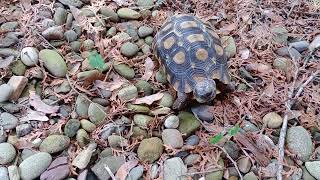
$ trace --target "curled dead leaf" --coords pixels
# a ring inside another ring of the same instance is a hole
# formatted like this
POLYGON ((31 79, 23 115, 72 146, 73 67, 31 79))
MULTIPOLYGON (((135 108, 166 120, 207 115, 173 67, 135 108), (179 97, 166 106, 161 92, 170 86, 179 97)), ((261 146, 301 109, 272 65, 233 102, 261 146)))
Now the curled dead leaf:
POLYGON ((158 93, 156 94, 152 94, 154 95, 147 96, 140 98, 137 99, 132 103, 137 104, 145 104, 150 105, 154 102, 159 100, 165 95, 162 93, 158 93))
POLYGON ((247 70, 252 71, 256 71, 262 73, 269 73, 271 70, 272 69, 271 66, 260 63, 250 63, 252 64, 248 64, 246 67, 247 70))
POLYGON ((44 113, 36 111, 29 109, 28 109, 26 114, 22 115, 24 116, 20 118, 20 122, 36 121, 48 121, 49 119, 44 113))
POLYGON ((28 92, 30 93, 29 100, 30 105, 34 107, 36 110, 44 113, 51 114, 55 113, 59 110, 59 106, 52 106, 45 104, 47 103, 42 102, 41 97, 34 93, 36 92, 33 91, 28 92))
POLYGON ((153 73, 154 67, 154 63, 150 57, 148 57, 145 61, 144 67, 145 65, 145 70, 144 75, 140 78, 146 81, 148 81, 151 77, 153 73))
POLYGON ((130 170, 135 167, 138 163, 138 161, 136 160, 132 160, 130 161, 129 161, 122 165, 118 170, 115 176, 115 178, 121 180, 125 180, 127 176, 128 175, 130 170))

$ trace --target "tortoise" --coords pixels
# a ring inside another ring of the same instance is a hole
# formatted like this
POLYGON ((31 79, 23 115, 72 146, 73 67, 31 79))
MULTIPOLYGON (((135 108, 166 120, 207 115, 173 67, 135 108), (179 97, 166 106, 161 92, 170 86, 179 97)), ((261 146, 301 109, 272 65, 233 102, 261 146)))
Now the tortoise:
POLYGON ((173 109, 181 109, 186 105, 191 93, 198 103, 210 103, 216 96, 217 92, 229 91, 233 91, 234 87, 232 85, 231 79, 228 71, 227 58, 218 35, 214 31, 209 25, 205 23, 195 16, 187 14, 178 14, 172 16, 164 23, 155 36, 152 46, 156 59, 158 59, 160 66, 167 75, 167 80, 177 92, 177 98, 173 105, 173 109))

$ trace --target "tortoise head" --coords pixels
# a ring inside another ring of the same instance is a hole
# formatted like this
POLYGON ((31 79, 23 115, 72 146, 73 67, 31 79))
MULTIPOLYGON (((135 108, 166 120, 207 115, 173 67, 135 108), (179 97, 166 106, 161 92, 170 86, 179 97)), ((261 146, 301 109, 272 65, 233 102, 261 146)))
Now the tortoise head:
POLYGON ((195 88, 193 93, 195 97, 196 100, 200 103, 204 103, 208 102, 212 100, 216 97, 216 84, 214 80, 210 79, 205 79, 199 82, 196 82, 195 88))

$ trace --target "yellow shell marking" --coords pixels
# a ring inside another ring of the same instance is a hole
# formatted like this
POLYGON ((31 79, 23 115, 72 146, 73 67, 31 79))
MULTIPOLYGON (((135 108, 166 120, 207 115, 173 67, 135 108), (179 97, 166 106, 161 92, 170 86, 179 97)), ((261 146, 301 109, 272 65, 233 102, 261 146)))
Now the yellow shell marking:
POLYGON ((165 49, 169 49, 173 46, 175 42, 175 38, 174 37, 170 37, 168 38, 165 40, 164 40, 163 44, 165 49))
POLYGON ((219 79, 220 77, 220 75, 218 71, 216 70, 215 70, 212 75, 212 79, 219 79))
POLYGON ((185 53, 181 51, 177 53, 176 53, 173 58, 174 62, 178 64, 183 64, 185 61, 185 53))
POLYGON ((208 58, 208 54, 207 50, 206 50, 202 48, 201 48, 196 51, 196 55, 197 59, 203 61, 207 59, 208 58))
POLYGON ((167 79, 170 84, 171 82, 171 77, 168 73, 167 75, 167 79))
POLYGON ((205 41, 204 36, 201 34, 191 34, 193 35, 189 35, 187 38, 187 40, 191 43, 199 41, 205 41))
POLYGON ((193 21, 185 21, 180 24, 181 28, 185 29, 195 27, 197 27, 197 23, 193 21))
POLYGON ((206 78, 201 75, 197 74, 195 74, 195 76, 194 74, 192 78, 196 81, 199 82, 204 80, 206 78))
POLYGON ((176 81, 173 86, 175 90, 178 90, 179 88, 179 81, 176 81))
POLYGON ((185 86, 184 92, 186 93, 190 93, 192 90, 191 86, 190 86, 186 81, 185 86))
POLYGON ((216 44, 215 45, 215 50, 218 55, 221 56, 223 55, 223 48, 220 46, 216 44))

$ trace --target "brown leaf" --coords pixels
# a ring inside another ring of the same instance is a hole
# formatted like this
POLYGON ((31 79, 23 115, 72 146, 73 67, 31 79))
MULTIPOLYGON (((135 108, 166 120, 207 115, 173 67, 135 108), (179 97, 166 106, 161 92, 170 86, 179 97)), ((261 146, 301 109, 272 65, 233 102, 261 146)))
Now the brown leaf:
POLYGON ((32 7, 31 3, 31 0, 21 0, 21 2, 22 6, 26 9, 24 10, 28 10, 32 7))
POLYGON ((101 89, 107 90, 109 91, 113 91, 119 88, 123 85, 124 82, 118 81, 106 82, 98 80, 95 81, 95 86, 101 89))
POLYGON ((236 29, 237 27, 237 23, 233 23, 231 24, 226 25, 220 29, 222 30, 221 31, 225 32, 223 33, 228 33, 236 29))
POLYGON ((257 71, 263 73, 268 73, 270 72, 272 68, 268 65, 267 65, 260 63, 250 63, 252 64, 248 64, 246 67, 247 70, 252 71, 257 71))
POLYGON ((275 91, 273 81, 266 87, 266 88, 264 92, 264 94, 270 98, 274 95, 275 91))
POLYGON ((21 118, 20 117, 20 122, 27 122, 32 120, 33 121, 48 121, 49 119, 44 113, 36 111, 29 109, 27 110, 27 114, 25 115, 21 118))
POLYGON ((122 165, 118 170, 115 176, 117 180, 118 179, 121 180, 125 180, 130 170, 135 167, 138 163, 138 161, 136 160, 133 160, 129 161, 122 165))
POLYGON ((154 67, 154 63, 151 58, 148 57, 145 61, 144 67, 145 65, 145 70, 144 75, 140 78, 146 81, 148 81, 151 77, 153 73, 154 67))
POLYGON ((132 103, 137 104, 146 104, 150 105, 155 101, 157 101, 161 99, 164 95, 163 93, 158 93, 156 94, 152 94, 154 95, 147 96, 140 98, 137 99, 132 103))
POLYGON ((79 69, 81 65, 81 64, 82 63, 78 62, 74 64, 72 68, 69 72, 71 75, 74 75, 79 69))
POLYGON ((30 105, 34 107, 36 110, 44 113, 51 114, 55 113, 59 110, 59 106, 52 106, 48 105, 43 102, 42 101, 40 97, 36 94, 35 93, 34 91, 30 91, 29 101, 30 105))
POLYGON ((157 116, 160 115, 165 115, 169 113, 170 113, 171 109, 167 107, 161 107, 159 108, 154 109, 151 111, 151 115, 157 116))
POLYGON ((59 157, 52 161, 52 162, 46 171, 41 174, 40 179, 40 180, 57 179, 64 179, 64 177, 68 176, 68 175, 70 172, 68 162, 68 157, 64 156, 65 157, 59 157))

